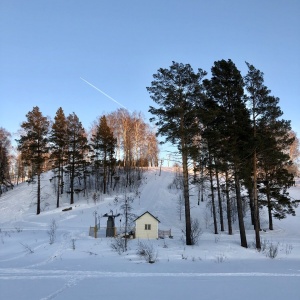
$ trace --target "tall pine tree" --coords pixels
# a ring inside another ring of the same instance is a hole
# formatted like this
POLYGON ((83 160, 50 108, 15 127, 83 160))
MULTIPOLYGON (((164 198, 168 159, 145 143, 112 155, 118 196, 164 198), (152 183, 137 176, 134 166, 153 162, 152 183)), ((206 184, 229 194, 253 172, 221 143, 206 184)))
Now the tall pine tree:
POLYGON ((48 135, 50 122, 47 118, 43 116, 38 107, 36 106, 26 115, 27 121, 22 122, 21 126, 24 132, 18 141, 18 149, 27 160, 29 160, 33 167, 33 176, 37 174, 37 214, 40 214, 41 208, 40 206, 41 202, 41 189, 40 178, 43 171, 44 164, 46 156, 49 150, 48 145, 48 135))
POLYGON ((63 168, 65 160, 66 153, 67 139, 67 121, 64 113, 61 107, 57 110, 56 114, 50 135, 49 140, 51 143, 51 157, 54 166, 57 170, 57 207, 59 207, 60 194, 63 192, 63 187, 64 183, 63 178, 63 168))
POLYGON ((294 175, 288 171, 289 167, 292 163, 289 156, 289 146, 293 143, 294 139, 289 133, 291 129, 289 120, 278 119, 282 114, 282 113, 278 105, 279 99, 273 96, 269 96, 274 105, 273 110, 269 110, 268 117, 267 119, 261 119, 258 125, 258 136, 261 137, 259 146, 260 150, 258 153, 258 178, 260 185, 259 190, 261 199, 260 203, 267 206, 268 210, 269 224, 269 229, 273 231, 273 216, 279 219, 285 218, 287 214, 295 214, 295 203, 289 196, 287 189, 294 184, 294 175))
POLYGON ((176 145, 181 155, 183 170, 183 190, 185 206, 186 236, 186 245, 192 245, 194 241, 192 237, 191 224, 189 190, 189 183, 188 164, 189 156, 193 147, 193 139, 196 134, 198 129, 197 122, 197 111, 194 109, 202 97, 201 80, 207 73, 200 69, 195 73, 190 65, 173 62, 169 69, 160 68, 157 73, 153 75, 154 80, 151 83, 151 87, 146 87, 152 99, 159 107, 157 108, 150 106, 149 112, 155 116, 149 120, 154 121, 158 129, 158 134, 165 137, 165 141, 176 145))
POLYGON ((74 204, 74 200, 75 178, 81 179, 80 178, 81 175, 80 170, 83 165, 84 161, 84 155, 88 148, 87 141, 87 137, 84 129, 81 122, 80 122, 78 117, 74 112, 67 117, 67 147, 68 163, 68 167, 70 182, 70 191, 69 189, 70 197, 70 204, 74 204))
POLYGON ((92 140, 92 146, 95 152, 95 163, 102 166, 103 172, 103 193, 106 194, 107 190, 108 171, 112 171, 112 165, 111 165, 114 161, 113 157, 115 149, 116 143, 116 139, 115 139, 111 130, 107 124, 106 117, 102 116, 99 121, 96 132, 93 136, 91 140, 92 140))
POLYGON ((249 141, 251 141, 249 134, 251 128, 249 114, 246 108, 244 97, 244 88, 243 78, 233 62, 229 59, 228 61, 224 60, 216 61, 211 69, 212 75, 212 79, 204 82, 206 88, 210 97, 218 106, 216 129, 218 134, 218 138, 222 140, 222 153, 218 152, 218 159, 223 152, 223 161, 228 162, 227 170, 231 172, 234 179, 236 198, 239 226, 241 245, 243 247, 247 247, 247 243, 245 227, 243 217, 243 203, 241 195, 241 186, 242 172, 245 167, 245 160, 249 155, 249 141))

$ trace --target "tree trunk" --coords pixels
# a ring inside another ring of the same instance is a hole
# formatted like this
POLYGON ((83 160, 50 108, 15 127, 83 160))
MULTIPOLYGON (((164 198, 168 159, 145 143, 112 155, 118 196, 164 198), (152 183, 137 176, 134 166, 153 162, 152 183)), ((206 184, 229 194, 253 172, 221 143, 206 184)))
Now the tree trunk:
MULTIPOLYGON (((261 249, 260 232, 259 212, 258 202, 257 183, 257 169, 256 165, 257 161, 256 153, 256 149, 254 150, 253 161, 253 192, 254 212, 254 225, 256 241, 256 247, 259 251, 261 249)), ((255 135, 256 137, 256 132, 255 135)))
POLYGON ((235 184, 236 194, 237 208, 239 225, 240 237, 241 242, 241 246, 247 248, 247 242, 243 216, 243 211, 241 195, 240 191, 240 187, 239 176, 237 173, 237 171, 235 171, 235 184))
POLYGON ((254 200, 253 189, 251 186, 249 189, 248 187, 249 202, 251 217, 251 223, 254 227, 252 228, 255 228, 255 218, 254 213, 255 215, 254 208, 254 200))
POLYGON ((62 160, 61 170, 60 173, 61 174, 60 181, 61 188, 60 189, 60 193, 63 194, 64 188, 64 164, 62 160))
POLYGON ((213 182, 212 165, 212 161, 210 153, 209 154, 209 169, 210 183, 211 191, 212 209, 213 213, 214 229, 214 233, 217 234, 218 234, 217 224, 216 211, 215 207, 214 190, 213 182))
POLYGON ((111 165, 110 167, 110 189, 114 188, 113 187, 113 170, 111 165))
POLYGON ((269 222, 269 229, 272 230, 273 230, 273 226, 272 211, 272 206, 271 202, 270 193, 269 183, 267 183, 267 195, 266 193, 267 199, 268 214, 269 222))
POLYGON ((40 171, 36 172, 38 173, 37 176, 37 182, 38 180, 37 185, 37 215, 39 215, 41 210, 40 208, 41 198, 41 194, 40 179, 40 171))
POLYGON ((201 202, 204 202, 204 163, 202 158, 201 161, 201 202))
POLYGON ((220 214, 220 224, 221 230, 223 233, 224 229, 224 226, 223 213, 222 200, 220 191, 219 176, 218 169, 217 167, 215 168, 216 172, 217 189, 218 195, 219 210, 220 214))
POLYGON ((228 234, 231 235, 233 234, 232 225, 232 214, 231 216, 232 211, 231 202, 229 194, 229 184, 228 173, 227 171, 225 172, 226 180, 225 193, 226 193, 227 211, 228 230, 228 234))
POLYGON ((87 180, 86 170, 86 166, 84 163, 84 170, 83 172, 84 176, 83 174, 84 184, 84 196, 88 197, 88 193, 87 180))
POLYGON ((74 185, 75 169, 75 161, 74 154, 73 154, 71 166, 70 175, 70 204, 74 204, 74 185))
POLYGON ((57 180, 57 202, 56 204, 57 208, 59 207, 60 193, 60 185, 61 171, 60 173, 61 168, 60 164, 60 160, 59 160, 57 180))
POLYGON ((186 231, 186 245, 192 245, 191 228, 190 206, 189 195, 189 191, 188 172, 188 159, 187 155, 186 150, 183 150, 182 153, 183 173, 183 192, 185 204, 185 211, 186 231))
POLYGON ((107 172, 106 167, 107 169, 106 163, 107 155, 105 150, 104 152, 103 167, 103 194, 106 194, 106 188, 107 174, 106 174, 107 172))

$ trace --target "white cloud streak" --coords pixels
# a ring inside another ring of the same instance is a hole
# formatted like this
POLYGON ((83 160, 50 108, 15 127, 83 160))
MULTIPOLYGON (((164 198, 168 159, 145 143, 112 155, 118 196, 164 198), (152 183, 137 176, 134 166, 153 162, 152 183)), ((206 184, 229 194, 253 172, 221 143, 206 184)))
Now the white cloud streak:
POLYGON ((79 78, 89 85, 98 91, 111 100, 116 103, 120 106, 128 110, 126 107, 119 102, 117 101, 113 98, 98 88, 83 78, 81 77, 79 78))

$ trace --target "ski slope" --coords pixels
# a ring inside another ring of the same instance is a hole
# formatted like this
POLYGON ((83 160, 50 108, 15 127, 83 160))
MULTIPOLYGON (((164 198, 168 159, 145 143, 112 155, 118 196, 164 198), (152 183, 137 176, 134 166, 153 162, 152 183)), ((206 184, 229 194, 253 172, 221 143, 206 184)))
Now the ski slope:
MULTIPOLYGON (((89 227, 94 225, 94 213, 100 216, 111 211, 119 213, 122 195, 118 195, 118 204, 115 200, 116 195, 110 195, 95 204, 91 198, 76 197, 71 211, 62 212, 63 208, 69 207, 69 200, 65 194, 59 209, 55 207, 56 202, 49 180, 50 174, 44 174, 42 181, 43 186, 42 213, 37 216, 35 203, 34 186, 23 183, 0 197, 0 298, 12 300, 59 299, 145 299, 190 299, 201 297, 201 299, 279 299, 300 300, 300 242, 299 219, 300 211, 297 207, 297 216, 278 221, 274 220, 274 230, 261 232, 261 240, 278 246, 278 255, 274 260, 250 247, 254 240, 254 233, 250 225, 246 223, 249 249, 241 248, 237 229, 232 237, 225 232, 214 235, 208 207, 205 202, 197 205, 196 192, 191 191, 191 213, 194 218, 198 218, 203 232, 197 246, 185 246, 183 238, 184 221, 179 219, 178 208, 178 191, 168 188, 174 177, 174 169, 164 167, 160 176, 158 169, 153 168, 144 173, 143 182, 132 204, 133 211, 137 216, 148 210, 160 220, 160 229, 171 229, 174 239, 161 239, 150 241, 157 253, 157 261, 153 264, 148 263, 137 255, 138 240, 129 240, 128 251, 120 255, 111 249, 112 239, 104 237, 96 238, 88 236, 89 227), (57 223, 56 240, 50 246, 48 232, 52 219, 57 223)), ((289 191, 294 198, 300 199, 300 187, 299 182, 289 191)), ((100 217, 101 228, 106 225, 106 218, 100 217)), ((120 223, 116 217, 116 226, 120 223)))

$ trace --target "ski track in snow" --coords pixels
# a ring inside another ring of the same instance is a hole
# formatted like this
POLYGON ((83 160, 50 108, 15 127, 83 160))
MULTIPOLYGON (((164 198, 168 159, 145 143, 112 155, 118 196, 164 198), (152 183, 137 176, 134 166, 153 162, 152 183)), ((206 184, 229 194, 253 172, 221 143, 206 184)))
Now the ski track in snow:
POLYGON ((41 298, 41 300, 47 300, 54 299, 54 298, 65 290, 72 287, 73 286, 75 286, 79 280, 78 278, 71 277, 65 284, 64 286, 53 293, 46 297, 41 298))
POLYGON ((200 273, 180 273, 173 273, 169 272, 165 273, 152 273, 118 272, 85 271, 77 271, 55 270, 26 269, 19 269, 11 268, 13 269, 6 268, 8 269, 0 269, 0 279, 4 280, 21 279, 30 279, 32 280, 48 278, 54 278, 69 279, 69 281, 80 280, 88 278, 92 278, 113 277, 117 278, 140 277, 300 277, 300 273, 278 273, 256 272, 236 272, 200 273))

